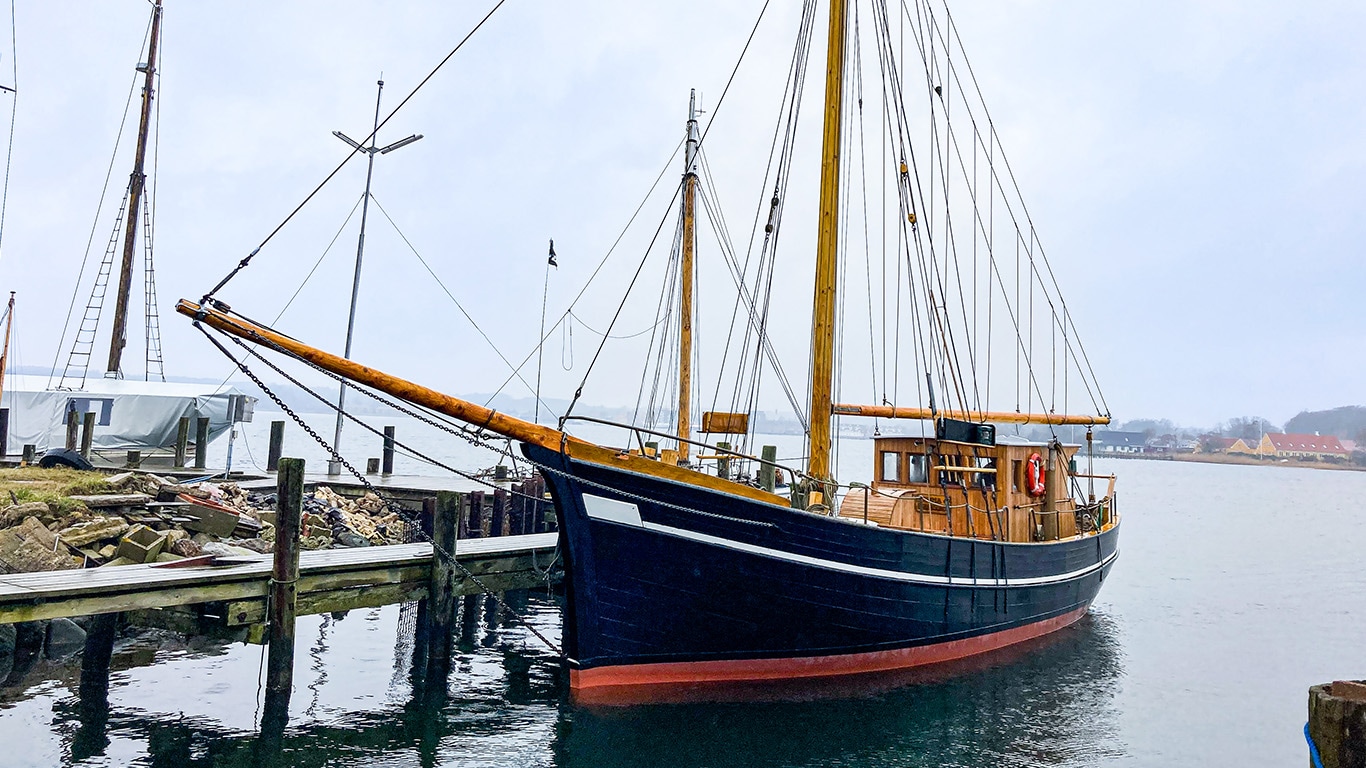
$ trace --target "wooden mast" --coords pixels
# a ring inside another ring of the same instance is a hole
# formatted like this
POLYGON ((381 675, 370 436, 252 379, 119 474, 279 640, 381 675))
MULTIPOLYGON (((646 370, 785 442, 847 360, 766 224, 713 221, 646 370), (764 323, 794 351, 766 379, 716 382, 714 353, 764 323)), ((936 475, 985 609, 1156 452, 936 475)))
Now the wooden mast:
POLYGON ((695 216, 695 200, 697 180, 696 168, 697 152, 700 141, 697 128, 695 104, 695 89, 690 94, 689 120, 687 126, 683 204, 683 238, 680 265, 681 277, 679 373, 679 392, 677 421, 678 453, 680 462, 687 463, 690 451, 690 430, 693 297, 694 288, 695 216))
POLYGON ((129 185, 126 228, 109 355, 105 376, 109 378, 119 378, 122 352, 126 344, 128 304, 131 287, 137 228, 145 180, 144 165, 152 103, 154 79, 162 9, 161 0, 156 0, 153 11, 148 58, 143 69, 145 76, 140 123, 134 166, 129 185))
POLYGON ((0 399, 2 399, 6 373, 7 373, 7 362, 15 300, 15 292, 11 290, 6 312, 6 322, 3 347, 0 350, 0 399))
POLYGON ((837 258, 843 81, 847 30, 847 0, 831 0, 828 47, 820 195, 820 206, 813 309, 813 356, 808 475, 823 481, 832 479, 830 464, 837 258))

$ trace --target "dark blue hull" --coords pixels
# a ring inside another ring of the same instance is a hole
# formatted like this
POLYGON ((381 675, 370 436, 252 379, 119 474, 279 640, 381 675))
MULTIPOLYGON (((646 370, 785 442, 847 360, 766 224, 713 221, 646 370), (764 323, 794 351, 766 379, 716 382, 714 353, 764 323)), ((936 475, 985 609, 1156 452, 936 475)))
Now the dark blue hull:
POLYGON ((911 666, 970 655, 1043 634, 1078 618, 1096 595, 1117 555, 1118 526, 1085 538, 1045 543, 1002 543, 894 530, 810 513, 585 462, 527 444, 524 452, 542 466, 559 514, 569 576, 565 644, 576 689, 673 682, 735 681, 855 673, 911 666))

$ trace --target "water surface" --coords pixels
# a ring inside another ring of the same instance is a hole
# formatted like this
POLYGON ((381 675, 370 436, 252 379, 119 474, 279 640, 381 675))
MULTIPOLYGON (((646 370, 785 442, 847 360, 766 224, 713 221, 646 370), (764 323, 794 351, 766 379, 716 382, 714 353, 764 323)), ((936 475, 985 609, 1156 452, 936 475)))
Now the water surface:
MULTIPOLYGON (((496 605, 470 604, 446 698, 417 692, 410 677, 411 611, 395 607, 300 619, 290 722, 278 755, 261 754, 255 731, 260 712, 261 647, 193 642, 166 633, 146 633, 121 642, 105 706, 79 695, 79 662, 39 663, 0 686, 0 737, 6 766, 104 765, 609 766, 1178 766, 1303 764, 1306 692, 1310 684, 1366 674, 1363 553, 1366 549, 1359 505, 1366 496, 1366 474, 1270 466, 1230 466, 1151 461, 1097 461, 1097 470, 1120 472, 1121 558, 1090 614, 1075 626, 1028 644, 933 672, 788 701, 587 709, 572 705, 555 655, 496 605)), ((559 638, 560 606, 543 592, 511 601, 553 642, 559 638)))

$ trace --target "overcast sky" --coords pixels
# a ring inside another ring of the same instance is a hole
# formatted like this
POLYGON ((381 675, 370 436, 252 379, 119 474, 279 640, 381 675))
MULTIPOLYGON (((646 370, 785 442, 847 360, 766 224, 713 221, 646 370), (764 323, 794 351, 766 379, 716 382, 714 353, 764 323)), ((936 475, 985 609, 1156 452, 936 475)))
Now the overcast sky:
MULTIPOLYGON (((1366 192, 1366 50, 1360 44, 1366 6, 1351 2, 1038 2, 953 4, 955 18, 1023 192, 1115 417, 1167 417, 1192 426, 1255 413, 1281 423, 1301 410, 1363 403, 1363 252, 1366 192)), ((699 89, 708 119, 762 3, 508 2, 380 134, 381 145, 418 132, 424 140, 376 160, 374 194, 398 228, 372 207, 353 358, 449 392, 488 392, 508 373, 399 237, 399 230, 505 354, 520 362, 536 341, 547 239, 554 237, 560 260, 548 297, 552 319, 574 297, 663 168, 681 137, 690 87, 699 89)), ((386 115, 490 8, 492 3, 264 2, 170 2, 165 9, 158 150, 157 283, 168 374, 226 375, 222 358, 171 308, 178 297, 198 298, 269 233, 348 152, 332 130, 363 138, 373 119, 376 81, 383 72, 386 115)), ((18 291, 17 363, 50 366, 93 224, 94 249, 77 308, 112 229, 112 208, 96 223, 96 208, 149 17, 146 0, 18 4, 16 52, 1 44, 0 83, 10 85, 17 60, 16 130, 0 261, 0 289, 18 291)), ((774 2, 706 144, 732 230, 749 230, 800 4, 774 2)), ((250 317, 272 320, 303 280, 360 198, 365 166, 353 160, 220 296, 250 317)), ((325 349, 342 348, 358 216, 349 225, 277 327, 325 349)), ((575 313, 589 327, 604 328, 669 199, 656 197, 575 313)), ((578 323, 546 346, 545 393, 570 396, 598 339, 578 323)), ((588 403, 632 403, 640 382, 639 348, 625 343, 605 356, 583 396, 588 403)), ((810 288, 795 268, 775 330, 797 385, 804 381, 810 288)), ((657 289, 629 307, 615 332, 632 334, 651 324, 657 289)), ((810 206, 792 205, 785 227, 813 234, 810 206)), ((127 147, 114 164, 114 207, 132 162, 127 147)), ((140 373, 140 334, 133 333, 124 368, 140 373)), ((728 310, 728 300, 704 291, 701 309, 728 310)), ((721 285, 719 267, 703 262, 703 285, 721 285)))

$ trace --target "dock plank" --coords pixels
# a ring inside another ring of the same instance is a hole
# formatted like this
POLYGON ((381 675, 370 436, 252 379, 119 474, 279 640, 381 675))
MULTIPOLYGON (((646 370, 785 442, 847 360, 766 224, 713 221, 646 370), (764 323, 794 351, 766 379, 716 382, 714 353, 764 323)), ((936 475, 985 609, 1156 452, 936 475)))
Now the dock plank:
MULTIPOLYGON (((41 619, 223 601, 247 601, 265 598, 271 571, 271 557, 263 555, 249 562, 224 566, 156 567, 144 565, 7 575, 0 577, 0 624, 41 619)), ((430 543, 307 551, 300 555, 300 598, 308 606, 340 605, 348 594, 359 599, 366 588, 391 587, 368 599, 377 599, 382 595, 415 594, 429 577, 432 552, 430 543), (306 594, 331 593, 331 597, 305 600, 306 594)), ((471 572, 505 585, 545 568, 558 542, 557 533, 544 533, 458 541, 455 557, 471 572)))

